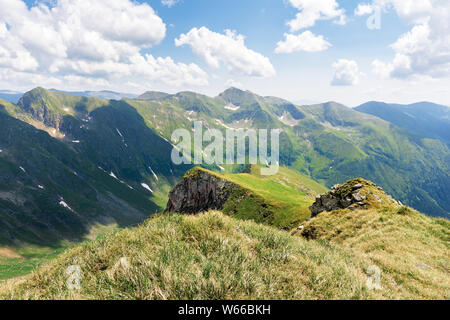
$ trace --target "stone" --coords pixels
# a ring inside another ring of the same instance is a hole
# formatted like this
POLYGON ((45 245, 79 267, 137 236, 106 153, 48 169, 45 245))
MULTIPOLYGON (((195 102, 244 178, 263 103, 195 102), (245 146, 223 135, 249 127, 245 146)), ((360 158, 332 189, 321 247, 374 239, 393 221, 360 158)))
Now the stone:
POLYGON ((357 184, 355 184, 352 188, 353 190, 357 190, 362 188, 363 186, 363 184, 359 183, 357 184))
POLYGON ((166 207, 165 212, 174 212, 188 214, 193 214, 210 210, 221 210, 229 197, 238 186, 231 182, 221 178, 209 172, 199 169, 193 169, 187 173, 185 177, 174 188, 169 194, 169 200, 166 207))
POLYGON ((359 193, 353 193, 352 196, 353 200, 357 202, 360 202, 367 199, 366 196, 364 196, 359 193))
POLYGON ((371 195, 379 202, 383 201, 381 195, 374 195, 372 191, 369 191, 365 188, 378 188, 375 184, 369 181, 362 179, 354 179, 342 185, 334 185, 330 191, 317 197, 315 202, 310 206, 311 216, 313 218, 323 211, 331 211, 341 209, 347 209, 354 211, 369 208, 368 196, 371 195))

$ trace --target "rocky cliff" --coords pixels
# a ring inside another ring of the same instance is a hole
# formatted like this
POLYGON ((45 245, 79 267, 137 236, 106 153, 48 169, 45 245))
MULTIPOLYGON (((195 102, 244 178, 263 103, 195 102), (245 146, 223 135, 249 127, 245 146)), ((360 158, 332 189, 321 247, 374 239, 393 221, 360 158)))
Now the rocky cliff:
POLYGON ((169 195, 169 200, 165 212, 174 212, 191 214, 209 210, 212 209, 222 209, 231 194, 239 187, 231 182, 221 178, 211 172, 198 168, 194 168, 185 175, 181 182, 176 185, 169 195))

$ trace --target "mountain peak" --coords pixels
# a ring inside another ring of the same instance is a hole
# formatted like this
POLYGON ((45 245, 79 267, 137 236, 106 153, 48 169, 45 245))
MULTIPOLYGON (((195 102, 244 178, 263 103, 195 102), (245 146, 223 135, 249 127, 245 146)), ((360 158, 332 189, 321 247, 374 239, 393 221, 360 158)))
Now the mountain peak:
POLYGON ((231 87, 220 94, 219 93, 219 97, 222 98, 225 102, 230 103, 237 105, 251 104, 255 102, 257 102, 257 94, 256 96, 253 92, 246 90, 246 91, 233 87, 231 87))
POLYGON ((156 91, 146 91, 146 92, 136 98, 136 99, 141 100, 157 100, 165 98, 171 95, 169 94, 164 92, 156 91))

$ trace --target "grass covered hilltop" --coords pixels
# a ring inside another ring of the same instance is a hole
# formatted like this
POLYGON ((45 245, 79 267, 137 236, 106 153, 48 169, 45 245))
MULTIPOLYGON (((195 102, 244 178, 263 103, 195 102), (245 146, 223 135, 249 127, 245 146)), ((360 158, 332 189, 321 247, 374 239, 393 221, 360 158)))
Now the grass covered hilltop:
MULTIPOLYGON (((28 276, 10 280, 0 286, 0 298, 5 299, 450 299, 449 255, 450 223, 447 219, 429 217, 396 203, 382 200, 376 205, 368 201, 361 208, 342 209, 322 213, 293 230, 285 231, 273 226, 210 210, 196 215, 161 214, 150 217, 141 226, 113 232, 69 250, 28 276), (73 265, 81 267, 80 290, 70 290, 67 284, 67 268, 73 265), (380 270, 379 286, 368 288, 367 283, 376 283, 375 271, 380 270)), ((371 188, 360 191, 370 200, 371 188)), ((271 192, 274 201, 276 197, 275 192, 271 192)), ((239 174, 233 180, 240 180, 239 174)))

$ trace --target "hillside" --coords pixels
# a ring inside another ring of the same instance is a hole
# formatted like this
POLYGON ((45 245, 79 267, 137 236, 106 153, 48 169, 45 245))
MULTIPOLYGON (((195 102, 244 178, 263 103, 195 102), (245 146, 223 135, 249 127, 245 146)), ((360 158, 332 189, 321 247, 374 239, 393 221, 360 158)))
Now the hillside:
POLYGON ((195 216, 189 215, 165 214, 151 217, 142 226, 113 233, 70 250, 24 279, 9 281, 0 286, 0 298, 5 299, 450 299, 450 286, 448 274, 449 220, 431 218, 415 212, 366 210, 357 212, 343 211, 321 214, 306 227, 324 230, 315 236, 321 240, 310 240, 249 221, 236 220, 219 212, 210 212, 195 216), (70 265, 79 265, 81 272, 80 290, 69 290, 66 284, 67 277, 66 270, 70 265), (371 271, 380 269, 380 289, 369 289, 366 285, 371 271))
POLYGON ((124 226, 141 222, 147 217, 149 210, 158 211, 158 205, 149 199, 146 193, 130 189, 127 185, 112 177, 109 173, 99 169, 90 159, 75 149, 28 124, 11 117, 0 110, 0 190, 0 246, 13 245, 34 244, 56 246, 62 240, 78 240, 88 233, 91 226, 97 223, 107 224, 114 223, 124 226))
POLYGON ((372 101, 361 105, 355 108, 357 111, 376 116, 410 132, 412 134, 425 138, 438 139, 450 144, 450 107, 440 105, 428 102, 421 102, 408 105, 390 104, 372 101))
POLYGON ((162 210, 167 200, 167 193, 175 182, 182 176, 189 166, 172 166, 170 159, 171 144, 156 134, 146 126, 144 120, 130 107, 124 103, 69 95, 37 88, 23 96, 17 105, 0 100, 0 246, 20 246, 31 244, 57 246, 64 240, 81 240, 97 224, 109 225, 116 224, 122 227, 142 222, 149 215, 162 210))

